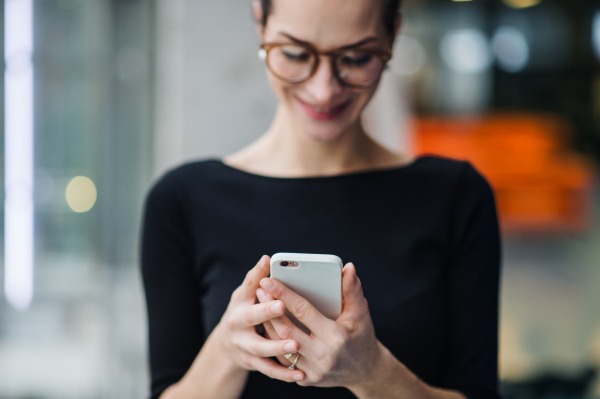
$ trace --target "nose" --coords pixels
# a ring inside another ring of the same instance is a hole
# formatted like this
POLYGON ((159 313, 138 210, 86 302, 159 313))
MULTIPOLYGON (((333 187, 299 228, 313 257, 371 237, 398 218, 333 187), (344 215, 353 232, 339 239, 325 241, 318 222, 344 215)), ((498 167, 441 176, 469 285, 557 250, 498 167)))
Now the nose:
POLYGON ((335 76, 330 58, 321 56, 318 68, 314 75, 309 80, 305 82, 306 89, 314 101, 320 104, 328 104, 341 92, 343 88, 335 76))

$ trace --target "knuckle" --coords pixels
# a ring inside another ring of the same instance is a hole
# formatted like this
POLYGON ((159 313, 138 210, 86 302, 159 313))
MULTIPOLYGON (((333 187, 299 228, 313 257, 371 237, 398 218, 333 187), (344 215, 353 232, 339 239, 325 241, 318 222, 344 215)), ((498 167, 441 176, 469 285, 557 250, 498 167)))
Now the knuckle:
POLYGON ((290 325, 286 324, 283 324, 277 332, 278 336, 283 340, 289 339, 291 337, 292 333, 292 328, 290 325))
POLYGON ((243 319, 245 323, 249 325, 253 325, 254 319, 253 315, 252 310, 251 308, 246 308, 246 309, 243 313, 243 319))
POLYGON ((249 352, 255 355, 260 355, 260 344, 259 346, 258 342, 252 342, 249 346, 249 352))
POLYGON ((294 304, 293 307, 292 313, 298 318, 305 318, 311 315, 310 314, 311 309, 307 302, 303 300, 301 300, 294 304))
POLYGON ((241 343, 239 339, 235 337, 233 337, 231 341, 232 345, 237 349, 240 350, 241 348, 241 343))
POLYGON ((332 340, 332 345, 335 350, 338 350, 344 347, 347 343, 349 339, 349 335, 347 331, 342 331, 337 334, 333 335, 332 340))
POLYGON ((230 316, 226 318, 226 325, 229 330, 233 330, 236 328, 236 324, 234 318, 231 316, 230 316))
POLYGON ((334 362, 332 359, 328 357, 329 358, 324 358, 320 360, 318 364, 319 368, 320 369, 316 372, 320 375, 320 377, 319 381, 322 380, 324 375, 334 370, 335 366, 334 362))
POLYGON ((247 369, 251 370, 254 368, 252 364, 252 360, 250 356, 246 354, 243 353, 240 357, 240 361, 241 361, 243 367, 247 369))
POLYGON ((351 321, 346 324, 347 328, 347 335, 354 335, 358 332, 359 328, 359 323, 355 321, 351 321))
POLYGON ((324 373, 320 371, 315 371, 313 374, 311 379, 314 384, 317 384, 323 381, 324 379, 324 373))
POLYGON ((251 273, 249 271, 244 280, 244 285, 248 286, 252 286, 253 284, 253 277, 251 273))
POLYGON ((284 295, 284 291, 283 288, 280 283, 275 283, 274 287, 273 288, 270 293, 270 294, 272 297, 281 299, 284 295))

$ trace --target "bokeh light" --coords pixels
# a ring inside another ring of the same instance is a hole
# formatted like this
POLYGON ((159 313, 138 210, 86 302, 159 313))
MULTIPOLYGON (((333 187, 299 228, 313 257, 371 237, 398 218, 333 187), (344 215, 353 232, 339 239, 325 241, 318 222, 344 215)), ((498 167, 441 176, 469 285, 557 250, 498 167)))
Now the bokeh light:
POLYGON ((498 28, 493 38, 493 47, 499 68, 507 72, 515 73, 524 69, 527 65, 529 61, 529 45, 525 36, 520 30, 514 27, 505 25, 498 28))
POLYGON ((530 7, 535 6, 541 3, 541 0, 503 0, 504 3, 510 7, 519 9, 522 8, 526 8, 530 7))
POLYGON ((74 212, 81 213, 89 211, 95 204, 97 197, 97 193, 96 186, 90 178, 83 176, 77 176, 71 180, 66 189, 66 199, 69 206, 74 212))
POLYGON ((390 63, 391 71, 407 76, 413 75, 421 71, 425 65, 427 60, 426 53, 423 45, 417 40, 409 36, 403 35, 398 38, 394 47, 394 56, 390 63))
POLYGON ((493 60, 491 49, 487 38, 482 31, 475 29, 460 29, 462 30, 452 31, 445 35, 440 44, 440 50, 442 58, 448 67, 455 72, 469 74, 482 73, 489 69, 493 60))
POLYGON ((592 40, 594 52, 598 60, 600 61, 600 11, 596 11, 596 13, 594 14, 592 30, 592 40))

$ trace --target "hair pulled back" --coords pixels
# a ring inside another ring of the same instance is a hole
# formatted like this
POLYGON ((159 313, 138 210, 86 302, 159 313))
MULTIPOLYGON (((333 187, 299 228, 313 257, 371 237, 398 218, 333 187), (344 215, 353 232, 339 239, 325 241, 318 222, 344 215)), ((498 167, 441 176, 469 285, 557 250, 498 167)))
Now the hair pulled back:
MULTIPOLYGON (((384 3, 383 18, 383 22, 387 31, 392 37, 395 33, 395 27, 396 19, 398 15, 401 4, 401 0, 379 0, 384 3)), ((261 2, 263 13, 261 22, 263 26, 266 26, 268 18, 272 10, 272 0, 260 0, 261 2)))

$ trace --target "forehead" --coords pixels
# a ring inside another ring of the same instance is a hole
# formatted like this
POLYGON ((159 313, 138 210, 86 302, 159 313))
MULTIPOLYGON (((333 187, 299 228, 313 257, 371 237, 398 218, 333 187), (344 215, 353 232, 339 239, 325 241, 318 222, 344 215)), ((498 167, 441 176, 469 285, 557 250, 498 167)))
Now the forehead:
POLYGON ((272 0, 273 7, 265 31, 265 41, 280 40, 282 31, 298 39, 309 42, 321 48, 334 48, 357 42, 369 37, 379 37, 385 41, 385 29, 383 25, 382 2, 377 0, 272 0))

